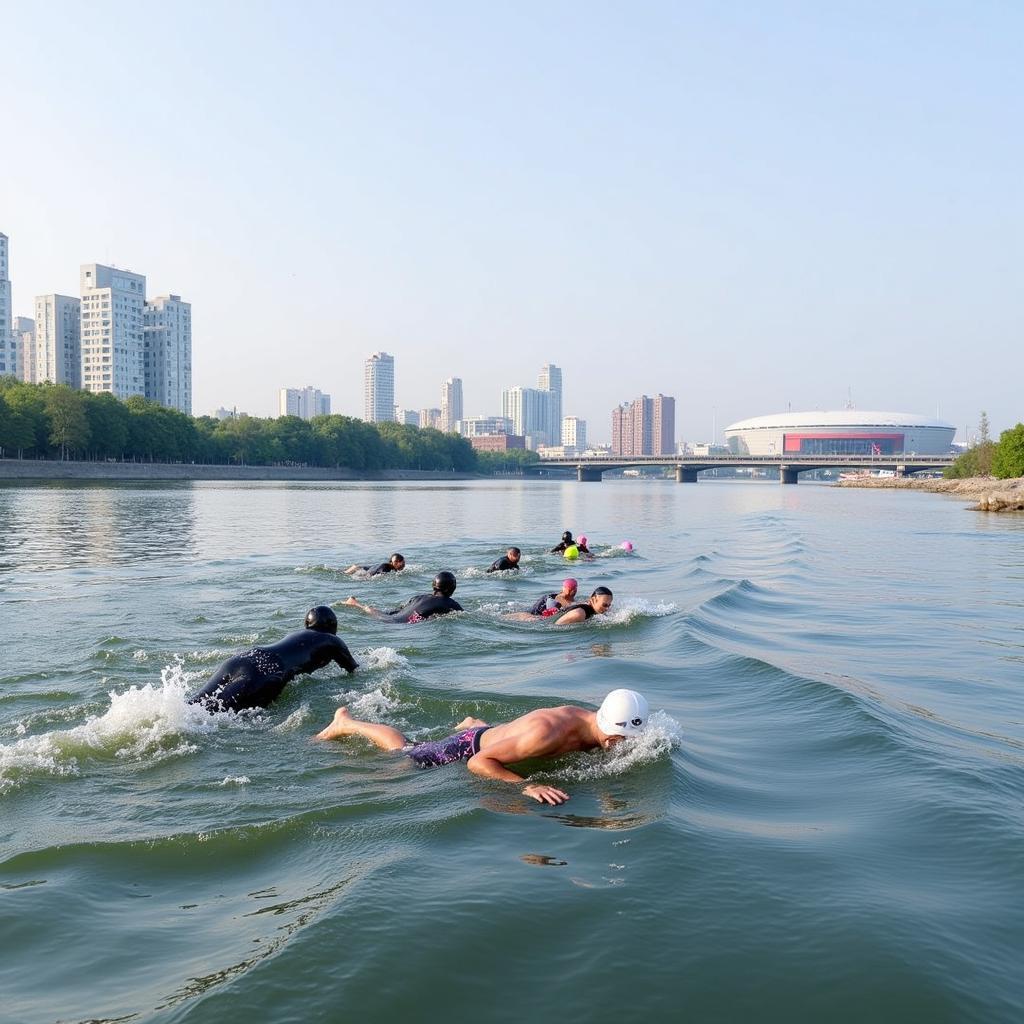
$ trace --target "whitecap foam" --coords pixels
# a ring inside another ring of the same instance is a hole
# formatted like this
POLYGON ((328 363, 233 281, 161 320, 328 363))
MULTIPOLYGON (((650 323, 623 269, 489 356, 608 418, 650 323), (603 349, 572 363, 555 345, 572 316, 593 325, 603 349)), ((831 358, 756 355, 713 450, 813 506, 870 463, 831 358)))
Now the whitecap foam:
POLYGON ((185 703, 198 673, 185 672, 181 658, 177 657, 174 662, 161 670, 161 683, 131 687, 123 692, 109 691, 110 706, 104 713, 88 717, 81 725, 25 737, 10 744, 0 745, 0 794, 16 786, 23 778, 41 774, 56 776, 79 775, 82 761, 114 758, 129 760, 144 759, 148 763, 193 752, 197 748, 188 738, 215 732, 229 722, 248 724, 249 719, 231 712, 210 714, 203 706, 185 703))
POLYGON ((639 598, 626 598, 613 604, 612 610, 603 617, 603 621, 607 623, 620 624, 627 623, 637 618, 644 617, 660 617, 672 614, 678 611, 678 606, 672 602, 654 602, 639 598))
POLYGON ((293 732, 298 730, 307 724, 311 717, 311 710, 308 704, 303 703, 299 708, 292 712, 281 722, 272 728, 271 732, 293 732))
POLYGON ((217 785, 224 787, 231 785, 245 785, 251 783, 250 777, 242 775, 244 776, 227 776, 217 785))
POLYGON ((382 646, 367 649, 359 653, 358 658, 361 667, 370 670, 379 670, 395 668, 407 668, 409 663, 407 658, 391 647, 382 646))

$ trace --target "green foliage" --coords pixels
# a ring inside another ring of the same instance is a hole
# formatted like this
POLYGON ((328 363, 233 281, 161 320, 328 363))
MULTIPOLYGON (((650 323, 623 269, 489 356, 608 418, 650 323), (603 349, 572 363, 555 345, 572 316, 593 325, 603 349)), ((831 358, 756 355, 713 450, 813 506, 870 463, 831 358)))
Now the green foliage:
POLYGON ((995 445, 990 441, 984 443, 979 442, 965 452, 944 470, 944 477, 951 479, 961 479, 965 478, 990 475, 995 445))
POLYGON ((477 471, 477 454, 465 438, 393 423, 371 424, 345 416, 322 416, 307 422, 296 417, 265 419, 243 415, 220 421, 208 416, 193 418, 136 396, 122 402, 108 394, 93 394, 51 384, 29 385, 8 376, 0 379, 0 457, 84 457, 88 459, 335 467, 363 471, 400 468, 468 472, 477 471))
POLYGON ((1002 479, 1020 477, 1024 476, 1024 423, 1018 423, 1015 427, 1003 431, 995 448, 992 460, 992 471, 995 476, 1002 479))
POLYGON ((521 473, 524 467, 540 460, 536 452, 524 449, 508 449, 504 451, 476 451, 477 461, 480 472, 492 474, 514 474, 521 473))

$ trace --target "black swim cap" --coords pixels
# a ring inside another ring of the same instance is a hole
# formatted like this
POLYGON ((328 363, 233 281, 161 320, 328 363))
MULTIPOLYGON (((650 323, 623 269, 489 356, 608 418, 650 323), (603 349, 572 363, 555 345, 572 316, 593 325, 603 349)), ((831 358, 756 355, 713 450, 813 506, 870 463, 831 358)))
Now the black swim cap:
POLYGON ((433 581, 433 589, 448 597, 455 591, 457 583, 455 575, 449 571, 441 571, 435 577, 433 581))
POLYGON ((608 588, 603 586, 598 586, 593 590, 591 597, 604 596, 613 597, 612 591, 608 588))
POLYGON ((318 606, 308 610, 305 620, 305 627, 319 632, 337 634, 337 617, 331 608, 327 606, 318 606))
POLYGON ((561 540, 564 542, 570 542, 573 540, 571 531, 567 531, 563 532, 561 540))
POLYGON ((395 552, 390 557, 389 561, 393 562, 396 560, 401 560, 404 564, 405 558, 401 553, 395 552))

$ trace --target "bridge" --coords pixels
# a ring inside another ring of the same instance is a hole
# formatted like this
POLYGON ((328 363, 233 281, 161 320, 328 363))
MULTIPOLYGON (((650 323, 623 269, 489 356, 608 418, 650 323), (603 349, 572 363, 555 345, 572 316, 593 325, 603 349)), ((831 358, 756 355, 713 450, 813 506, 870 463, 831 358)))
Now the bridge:
POLYGON ((892 470, 897 477, 909 476, 919 472, 941 470, 953 464, 956 455, 936 455, 898 454, 869 456, 841 455, 755 456, 741 455, 691 456, 662 456, 545 458, 526 467, 524 471, 534 473, 550 469, 576 471, 579 482, 599 482, 604 472, 614 470, 653 468, 674 469, 677 483, 696 483, 700 472, 725 468, 775 468, 779 470, 781 484, 796 484, 801 473, 820 469, 861 470, 892 470))

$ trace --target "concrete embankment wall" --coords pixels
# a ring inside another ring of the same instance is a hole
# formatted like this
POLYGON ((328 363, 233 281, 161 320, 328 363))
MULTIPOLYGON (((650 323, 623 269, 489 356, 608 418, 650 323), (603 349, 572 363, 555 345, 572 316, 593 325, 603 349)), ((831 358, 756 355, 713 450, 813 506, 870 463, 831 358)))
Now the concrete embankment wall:
POLYGON ((362 473, 342 468, 215 465, 109 462, 88 462, 0 459, 0 480, 100 480, 149 481, 172 480, 245 481, 329 481, 462 480, 475 479, 475 475, 436 471, 406 470, 390 470, 373 473, 362 473))

